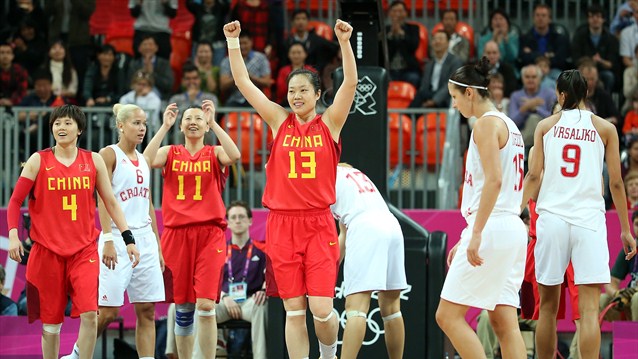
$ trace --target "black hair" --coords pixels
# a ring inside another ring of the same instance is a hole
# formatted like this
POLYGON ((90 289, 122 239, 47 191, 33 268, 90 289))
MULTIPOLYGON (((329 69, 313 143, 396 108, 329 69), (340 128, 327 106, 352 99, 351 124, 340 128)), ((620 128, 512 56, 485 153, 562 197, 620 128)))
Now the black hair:
POLYGON ((197 67, 190 61, 187 61, 183 64, 182 69, 182 73, 183 75, 189 72, 193 72, 194 71, 198 72, 199 71, 197 67))
POLYGON ((230 209, 234 207, 241 207, 245 209, 247 214, 248 218, 252 218, 253 217, 251 209, 248 204, 247 202, 243 201, 236 200, 231 202, 229 206, 228 204, 227 211, 227 216, 230 209))
POLYGON ((157 46, 159 46, 158 42, 155 36, 149 33, 145 33, 147 34, 142 35, 138 44, 138 46, 142 44, 141 43, 148 39, 152 39, 157 46))
POLYGON ((594 4, 596 3, 592 4, 587 8, 587 15, 598 15, 598 14, 604 17, 604 11, 602 7, 598 4, 594 4))
POLYGON ((442 28, 439 29, 433 32, 432 37, 436 34, 441 33, 445 34, 446 38, 449 43, 450 39, 450 34, 449 34, 442 28))
POLYGON ((49 124, 50 132, 53 133, 52 129, 54 123, 57 119, 66 117, 70 118, 76 122, 80 133, 84 132, 86 128, 86 117, 84 113, 78 106, 66 104, 55 108, 52 112, 49 119, 49 124))
POLYGON ((253 37, 250 31, 241 29, 243 30, 239 34, 238 38, 248 38, 252 40, 253 38, 253 37))
POLYGON ((636 212, 635 210, 632 214, 632 224, 636 219, 637 217, 638 219, 638 209, 636 212))
POLYGON ((317 93, 321 90, 319 76, 317 72, 313 71, 303 68, 294 70, 288 75, 287 79, 286 84, 289 84, 290 80, 295 76, 300 75, 305 76, 314 88, 315 93, 317 93))
POLYGON ((533 12, 532 13, 536 12, 536 10, 540 8, 544 8, 548 10, 551 18, 551 8, 548 4, 540 2, 539 2, 535 4, 533 8, 533 12))
POLYGON ((563 109, 569 110, 578 108, 579 104, 587 98, 587 82, 578 70, 572 70, 564 70, 559 76, 556 83, 556 88, 559 93, 565 93, 565 99, 563 105, 563 109))
POLYGON ((210 48, 211 52, 214 52, 213 47, 211 43, 207 41, 199 41, 201 42, 197 42, 195 46, 196 50, 199 46, 208 46, 210 48))
POLYGON ((310 14, 307 10, 303 9, 296 9, 298 10, 294 10, 292 14, 291 19, 294 19, 297 15, 301 14, 305 14, 308 20, 309 18, 310 20, 310 14))
POLYGON ((39 80, 46 80, 52 83, 53 81, 52 75, 49 69, 47 68, 40 68, 32 75, 32 79, 33 83, 34 83, 39 80))
POLYGON ((101 54, 109 52, 113 53, 114 55, 116 54, 116 50, 115 49, 112 45, 108 44, 102 44, 97 50, 97 54, 101 54))
POLYGON ((489 27, 492 31, 491 24, 492 20, 495 15, 500 15, 504 17, 508 25, 508 28, 511 28, 511 22, 509 16, 505 10, 501 8, 495 8, 489 15, 489 27))
POLYGON ((399 5, 403 6, 404 10, 408 11, 407 10, 407 6, 405 2, 401 0, 394 0, 390 5, 388 8, 389 9, 393 8, 394 6, 399 5))
POLYGON ((458 15, 456 11, 452 9, 446 9, 442 11, 441 16, 441 21, 447 13, 451 13, 454 14, 456 20, 458 21, 458 15))
MULTIPOLYGON (((465 65, 456 70, 450 78, 450 80, 455 81, 470 86, 477 86, 488 87, 490 80, 489 74, 490 66, 489 60, 484 56, 475 64, 471 64, 465 65)), ((474 89, 483 97, 489 97, 489 92, 485 89, 474 89)), ((463 91, 468 87, 455 84, 453 85, 463 91)))
POLYGON ((6 273, 4 268, 1 264, 0 267, 0 284, 4 284, 6 276, 6 273))
POLYGON ((292 46, 299 45, 301 46, 306 54, 308 54, 308 51, 305 46, 302 42, 294 40, 288 47, 288 52, 292 46))

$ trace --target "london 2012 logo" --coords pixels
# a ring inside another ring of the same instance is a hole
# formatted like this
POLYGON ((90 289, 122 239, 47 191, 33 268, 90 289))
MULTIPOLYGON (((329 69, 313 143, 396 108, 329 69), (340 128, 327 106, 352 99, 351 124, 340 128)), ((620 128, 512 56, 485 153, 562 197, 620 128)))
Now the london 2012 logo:
MULTIPOLYGON (((367 329, 363 344, 367 346, 375 344, 385 332, 383 328, 383 322, 377 300, 377 292, 373 292, 369 311, 366 319, 367 329)), ((347 319, 346 318, 346 311, 344 310, 340 312, 337 308, 332 308, 339 321, 341 328, 345 329, 347 319)), ((335 287, 335 299, 339 300, 345 298, 344 293, 345 288, 343 280, 340 286, 335 287)), ((403 302, 408 300, 408 295, 411 291, 411 284, 405 289, 400 292, 400 298, 403 302)), ((342 340, 338 340, 338 345, 342 345, 342 340)))
POLYGON ((368 116, 377 114, 376 106, 376 102, 373 97, 373 95, 377 89, 377 85, 367 76, 362 76, 358 81, 356 89, 354 101, 354 105, 350 112, 351 114, 357 111, 363 115, 368 116))

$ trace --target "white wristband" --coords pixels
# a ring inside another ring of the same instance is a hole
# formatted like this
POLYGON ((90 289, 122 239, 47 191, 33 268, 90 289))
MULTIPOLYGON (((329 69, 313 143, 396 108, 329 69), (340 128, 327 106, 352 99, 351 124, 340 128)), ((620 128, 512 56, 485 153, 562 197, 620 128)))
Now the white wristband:
POLYGON ((228 49, 239 49, 240 47, 239 42, 239 38, 237 37, 229 37, 231 38, 226 38, 227 44, 228 49))
POLYGON ((113 238, 112 233, 104 233, 103 231, 102 235, 103 241, 106 242, 112 242, 113 240, 113 238))

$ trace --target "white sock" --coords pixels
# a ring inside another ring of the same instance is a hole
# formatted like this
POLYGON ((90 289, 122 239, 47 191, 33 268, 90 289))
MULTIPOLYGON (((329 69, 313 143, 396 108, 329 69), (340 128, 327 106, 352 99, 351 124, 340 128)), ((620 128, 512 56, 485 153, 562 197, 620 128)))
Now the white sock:
POLYGON ((334 359, 336 355, 337 349, 337 342, 335 339, 335 342, 331 345, 326 345, 318 341, 319 343, 320 355, 322 359, 334 359))
POLYGON ((154 359, 154 357, 141 357, 138 359, 154 359))

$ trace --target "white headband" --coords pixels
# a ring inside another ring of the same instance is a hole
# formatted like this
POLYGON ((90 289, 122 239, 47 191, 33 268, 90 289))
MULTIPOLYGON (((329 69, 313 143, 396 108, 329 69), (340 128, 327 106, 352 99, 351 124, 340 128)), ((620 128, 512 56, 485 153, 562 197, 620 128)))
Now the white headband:
POLYGON ((464 87, 474 88, 477 89, 488 90, 488 88, 483 86, 470 85, 458 82, 450 79, 449 82, 456 85, 464 87))

